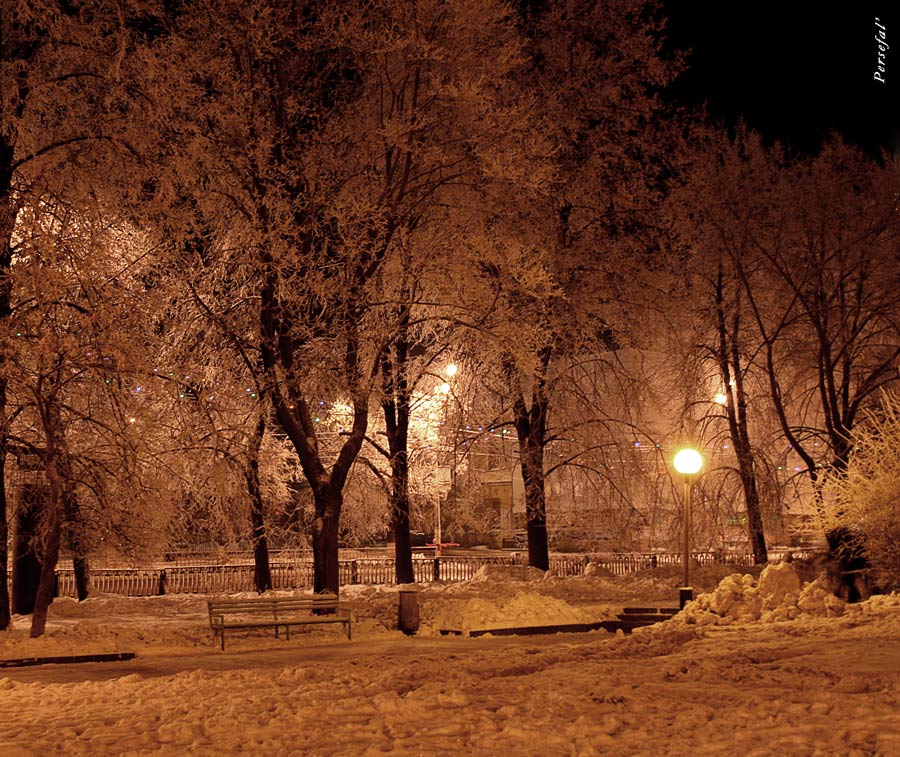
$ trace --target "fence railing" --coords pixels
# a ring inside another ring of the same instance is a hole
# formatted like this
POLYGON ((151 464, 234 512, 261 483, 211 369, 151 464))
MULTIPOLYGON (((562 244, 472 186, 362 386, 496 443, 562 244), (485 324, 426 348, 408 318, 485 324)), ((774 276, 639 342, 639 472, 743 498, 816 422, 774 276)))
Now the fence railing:
MULTIPOLYGON (((171 565, 161 568, 93 568, 90 573, 90 587, 94 592, 130 596, 153 596, 167 594, 203 594, 248 591, 254 591, 254 566, 250 561, 237 564, 211 565, 171 565)), ((682 556, 677 554, 638 553, 618 554, 550 554, 550 568, 554 574, 562 576, 582 575, 588 563, 594 563, 618 576, 659 567, 682 565, 682 556)), ((415 582, 469 580, 485 565, 527 565, 527 556, 521 552, 506 555, 421 557, 412 558, 415 582)), ((339 560, 339 585, 362 584, 366 585, 393 584, 395 579, 394 559, 388 556, 339 560)), ((273 588, 282 590, 311 588, 313 584, 313 562, 309 559, 270 562, 273 588)), ((753 565, 753 555, 738 553, 704 553, 692 554, 692 561, 702 565, 721 563, 737 566, 753 565)), ((66 567, 57 569, 57 596, 75 596, 75 581, 73 569, 66 567)), ((798 558, 808 555, 802 551, 794 551, 794 556, 798 558)), ((779 560, 781 556, 775 555, 773 561, 779 560)))

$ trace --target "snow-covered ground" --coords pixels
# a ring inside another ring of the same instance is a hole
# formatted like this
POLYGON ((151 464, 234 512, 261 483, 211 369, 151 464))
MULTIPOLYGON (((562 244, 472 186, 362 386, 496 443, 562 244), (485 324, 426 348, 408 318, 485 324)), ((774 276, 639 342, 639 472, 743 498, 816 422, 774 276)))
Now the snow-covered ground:
POLYGON ((443 637, 439 627, 476 628, 591 621, 614 617, 626 604, 675 604, 678 571, 662 571, 619 578, 599 575, 561 579, 522 569, 491 569, 463 584, 419 586, 421 631, 411 638, 397 632, 397 587, 346 587, 341 595, 354 614, 353 641, 348 642, 337 625, 294 634, 288 643, 264 633, 229 636, 225 654, 212 645, 203 596, 175 596, 129 599, 102 595, 82 603, 56 600, 44 639, 27 639, 28 618, 16 618, 13 630, 0 635, 0 658, 121 651, 138 652, 133 661, 0 669, 0 754, 261 754, 352 755, 391 752, 402 754, 590 754, 899 755, 900 746, 900 596, 881 596, 851 607, 830 598, 818 584, 802 586, 790 566, 780 566, 762 575, 729 577, 721 566, 696 572, 694 585, 708 591, 673 620, 624 636, 599 632, 526 637, 443 637))

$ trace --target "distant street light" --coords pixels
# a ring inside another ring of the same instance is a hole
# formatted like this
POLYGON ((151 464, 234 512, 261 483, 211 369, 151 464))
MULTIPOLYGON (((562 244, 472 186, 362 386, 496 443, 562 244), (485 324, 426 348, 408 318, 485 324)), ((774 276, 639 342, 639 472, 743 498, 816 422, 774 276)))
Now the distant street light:
POLYGON ((677 452, 673 460, 676 471, 684 476, 684 511, 683 515, 684 529, 683 576, 683 585, 680 589, 679 596, 680 607, 683 608, 685 604, 693 599, 693 590, 690 585, 689 574, 690 548, 690 496, 693 477, 701 470, 703 463, 703 458, 697 450, 690 448, 684 448, 677 452))
POLYGON ((458 366, 452 363, 447 365, 445 369, 445 373, 447 377, 452 378, 458 373, 458 366))

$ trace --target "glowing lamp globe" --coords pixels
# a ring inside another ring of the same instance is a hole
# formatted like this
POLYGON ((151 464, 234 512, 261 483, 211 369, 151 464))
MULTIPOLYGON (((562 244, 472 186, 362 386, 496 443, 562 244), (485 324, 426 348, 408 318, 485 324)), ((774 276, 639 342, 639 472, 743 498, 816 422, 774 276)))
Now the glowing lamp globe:
POLYGON ((703 459, 701 455, 698 451, 691 448, 686 448, 679 451, 675 456, 673 461, 676 471, 685 475, 692 475, 698 473, 702 467, 703 459))

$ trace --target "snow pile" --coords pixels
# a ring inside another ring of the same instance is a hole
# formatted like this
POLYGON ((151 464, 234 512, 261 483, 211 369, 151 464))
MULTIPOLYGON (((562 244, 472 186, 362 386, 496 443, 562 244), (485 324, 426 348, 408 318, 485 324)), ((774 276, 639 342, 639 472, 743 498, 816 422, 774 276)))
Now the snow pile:
POLYGON ((9 629, 0 635, 0 659, 104 653, 130 651, 148 646, 165 647, 205 647, 211 644, 205 595, 174 595, 162 597, 125 597, 99 594, 82 602, 69 598, 56 598, 50 608, 46 634, 36 639, 30 638, 31 617, 14 615, 9 629))
POLYGON ((847 606, 845 615, 852 625, 868 624, 877 621, 887 631, 895 632, 900 630, 900 595, 894 593, 885 595, 874 595, 865 601, 847 606))
POLYGON ((599 616, 596 609, 574 607, 563 600, 531 592, 519 592, 505 599, 477 598, 462 600, 451 600, 433 607, 433 612, 428 613, 427 626, 420 631, 427 633, 443 629, 469 631, 475 629, 538 626, 544 625, 586 623, 603 619, 604 615, 599 616))
POLYGON ((723 579, 714 591, 701 595, 689 604, 676 616, 675 621, 699 625, 718 625, 759 621, 772 622, 791 620, 803 615, 834 617, 844 614, 845 603, 833 595, 818 579, 801 587, 800 579, 791 563, 778 563, 764 568, 758 580, 751 575, 733 574, 723 579))
POLYGON ((502 581, 525 582, 539 581, 544 579, 546 575, 544 571, 534 567, 517 565, 499 565, 484 564, 471 578, 468 583, 498 582, 502 581))
POLYGON ((584 569, 583 575, 589 577, 596 576, 608 578, 612 578, 614 575, 612 571, 595 562, 589 562, 584 569))

